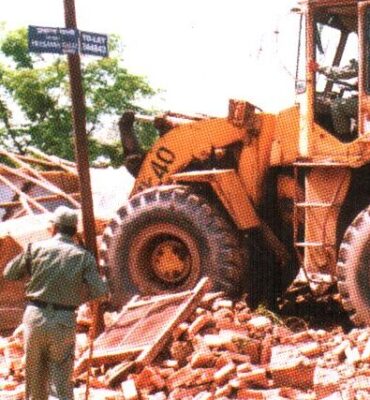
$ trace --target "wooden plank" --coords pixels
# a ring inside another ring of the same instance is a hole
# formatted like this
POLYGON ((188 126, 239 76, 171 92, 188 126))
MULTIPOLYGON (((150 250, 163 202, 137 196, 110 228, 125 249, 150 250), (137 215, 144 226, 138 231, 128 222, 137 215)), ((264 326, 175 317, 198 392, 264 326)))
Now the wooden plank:
POLYGON ((143 351, 137 359, 136 362, 139 366, 144 366, 149 364, 157 355, 163 347, 168 339, 171 335, 173 330, 177 325, 188 317, 192 313, 193 309, 191 306, 195 304, 196 302, 200 302, 205 293, 210 289, 210 280, 206 277, 200 280, 200 281, 194 289, 193 294, 179 309, 177 314, 174 319, 168 322, 165 326, 160 334, 157 338, 155 343, 145 351, 143 351))
POLYGON ((184 298, 192 294, 192 291, 188 291, 172 294, 163 295, 155 296, 151 296, 148 298, 144 298, 132 303, 128 308, 130 310, 150 304, 156 303, 168 300, 171 301, 175 299, 180 298, 178 299, 184 298))
MULTIPOLYGON (((64 192, 59 188, 43 177, 37 173, 37 177, 42 177, 40 178, 35 178, 22 172, 6 166, 2 164, 2 168, 8 173, 23 179, 31 182, 54 194, 59 194, 68 201, 75 206, 79 208, 80 204, 70 196, 64 192)), ((29 167, 31 170, 33 169, 29 167)))
MULTIPOLYGON (((61 199, 61 195, 59 194, 56 194, 52 195, 42 196, 36 197, 32 197, 33 200, 40 203, 40 202, 44 202, 53 201, 61 199)), ((11 202, 6 202, 0 203, 0 208, 9 208, 22 206, 20 201, 13 201, 11 202)), ((69 195, 77 199, 81 198, 80 197, 80 193, 71 193, 69 195)))
MULTIPOLYGON (((163 295, 142 299, 136 296, 125 305, 117 318, 116 323, 111 326, 94 341, 94 352, 91 359, 93 365, 110 364, 125 361, 111 371, 106 378, 109 384, 125 377, 128 372, 148 364, 155 358, 165 345, 167 340, 172 334, 173 330, 191 314, 201 301, 205 293, 210 288, 210 282, 208 278, 203 278, 198 284, 194 290, 170 295, 163 295), (126 360, 135 356, 136 359, 126 360), (131 360, 133 364, 126 364, 131 360)), ((74 375, 79 376, 88 364, 88 352, 84 353, 79 363, 75 368, 74 375)))
POLYGON ((107 386, 112 386, 119 382, 123 377, 128 375, 131 372, 135 370, 135 362, 133 361, 126 361, 122 363, 117 365, 113 368, 107 371, 104 378, 105 378, 105 382, 107 386))

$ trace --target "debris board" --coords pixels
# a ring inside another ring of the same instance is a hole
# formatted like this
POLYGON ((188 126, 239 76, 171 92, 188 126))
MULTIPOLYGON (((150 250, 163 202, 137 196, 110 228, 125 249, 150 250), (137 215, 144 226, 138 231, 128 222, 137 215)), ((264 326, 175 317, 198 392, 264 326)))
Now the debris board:
MULTIPOLYGON (((149 301, 144 301, 136 296, 123 308, 115 323, 94 341, 94 349, 91 361, 93 365, 112 364, 134 357, 134 366, 138 369, 148 364, 157 356, 171 336, 174 329, 190 315, 200 303, 204 294, 210 289, 210 282, 208 278, 203 278, 193 290, 166 296, 152 296, 149 301)), ((75 370, 75 376, 80 375, 88 365, 88 352, 85 352, 75 370)), ((110 375, 110 383, 119 377, 110 375)))

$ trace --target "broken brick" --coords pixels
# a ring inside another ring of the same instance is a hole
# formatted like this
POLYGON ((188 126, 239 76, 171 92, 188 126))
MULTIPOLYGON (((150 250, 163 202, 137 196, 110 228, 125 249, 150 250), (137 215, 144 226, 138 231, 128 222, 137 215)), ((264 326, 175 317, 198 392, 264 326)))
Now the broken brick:
POLYGON ((215 365, 216 360, 216 356, 211 352, 210 351, 206 351, 204 352, 197 352, 192 355, 190 363, 193 369, 194 368, 207 367, 211 367, 215 365))
POLYGON ((236 370, 236 367, 234 363, 232 362, 230 362, 217 371, 214 375, 214 381, 219 384, 221 384, 225 382, 236 370))
POLYGON ((129 379, 123 382, 122 382, 121 386, 125 400, 137 400, 138 398, 138 393, 136 388, 135 383, 133 379, 129 379))
POLYGON ((288 359, 282 359, 280 363, 275 361, 273 365, 270 364, 270 369, 274 383, 275 385, 282 386, 289 386, 297 388, 307 389, 312 388, 313 384, 313 379, 315 367, 314 363, 308 361, 308 359, 302 356, 303 357, 299 357, 288 359))
POLYGON ((270 319, 264 316, 258 316, 252 318, 248 321, 247 326, 250 330, 255 331, 267 331, 271 329, 272 327, 272 323, 270 319))
POLYGON ((249 384, 253 384, 257 386, 265 388, 269 386, 265 367, 264 368, 255 368, 248 372, 238 372, 237 374, 237 378, 239 382, 239 387, 241 388, 251 385, 249 384))
POLYGON ((205 313, 205 314, 199 315, 189 327, 188 330, 188 334, 190 339, 195 337, 196 334, 200 331, 206 326, 214 323, 214 319, 211 313, 205 313))
POLYGON ((185 386, 195 381, 202 373, 201 369, 192 369, 190 365, 188 365, 184 367, 177 371, 166 380, 166 385, 169 390, 172 390, 178 387, 185 386))
POLYGON ((176 341, 174 342, 173 342, 170 348, 170 353, 172 358, 176 360, 181 364, 183 364, 186 360, 188 356, 192 354, 193 350, 193 348, 191 343, 187 341, 176 341))

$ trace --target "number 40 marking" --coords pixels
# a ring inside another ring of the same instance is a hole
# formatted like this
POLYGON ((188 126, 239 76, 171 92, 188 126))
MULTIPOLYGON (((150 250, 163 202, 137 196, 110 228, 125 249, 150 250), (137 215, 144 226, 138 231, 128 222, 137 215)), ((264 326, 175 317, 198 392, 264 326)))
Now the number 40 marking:
POLYGON ((151 161, 151 166, 155 175, 161 180, 164 176, 164 175, 168 173, 168 166, 172 164, 175 160, 175 155, 172 151, 165 147, 161 147, 156 151, 155 156, 155 160, 151 161))

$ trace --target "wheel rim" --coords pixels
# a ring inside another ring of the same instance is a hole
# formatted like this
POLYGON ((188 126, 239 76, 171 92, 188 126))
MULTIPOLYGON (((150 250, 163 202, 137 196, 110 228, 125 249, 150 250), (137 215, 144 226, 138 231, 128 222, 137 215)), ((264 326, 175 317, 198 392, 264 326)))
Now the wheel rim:
POLYGON ((130 275, 140 291, 148 293, 158 293, 169 289, 180 290, 193 286, 199 278, 201 267, 200 255, 195 241, 187 231, 175 225, 168 223, 157 223, 151 225, 140 231, 140 235, 136 237, 130 249, 129 260, 129 265, 130 275))

